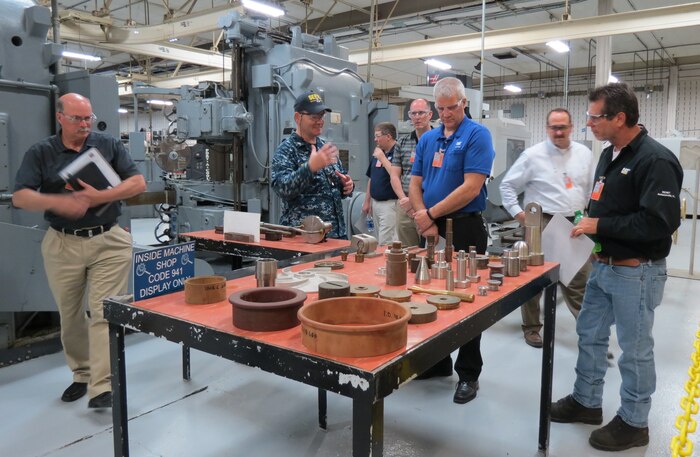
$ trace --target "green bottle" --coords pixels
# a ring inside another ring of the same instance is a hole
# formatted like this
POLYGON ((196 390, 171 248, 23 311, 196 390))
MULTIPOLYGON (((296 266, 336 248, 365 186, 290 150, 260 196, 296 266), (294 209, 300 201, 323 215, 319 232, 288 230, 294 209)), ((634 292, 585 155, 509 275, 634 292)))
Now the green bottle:
MULTIPOLYGON (((595 235, 588 235, 595 243, 592 252, 594 254, 600 253, 602 251, 602 247, 600 243, 595 235)), ((583 218, 583 212, 579 210, 576 210, 574 216, 574 225, 578 224, 581 219, 583 218)))

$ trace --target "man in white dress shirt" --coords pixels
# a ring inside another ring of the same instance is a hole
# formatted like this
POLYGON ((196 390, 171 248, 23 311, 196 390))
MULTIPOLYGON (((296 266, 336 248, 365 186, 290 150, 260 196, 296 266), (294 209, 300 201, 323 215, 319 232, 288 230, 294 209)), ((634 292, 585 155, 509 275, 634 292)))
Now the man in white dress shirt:
MULTIPOLYGON (((554 214, 561 214, 573 222, 574 213, 578 210, 583 212, 591 194, 595 168, 596 164, 592 152, 586 147, 570 140, 572 125, 570 113, 566 109, 558 108, 549 112, 547 118, 547 127, 548 139, 523 151, 506 175, 500 186, 503 205, 508 212, 524 226, 525 214, 518 201, 518 195, 524 191, 524 203, 536 202, 542 206, 545 226, 554 214)), ((539 332, 542 326, 540 319, 540 293, 521 307, 524 337, 527 344, 534 347, 542 347, 542 340, 539 332)), ((580 309, 591 264, 587 262, 574 277, 568 287, 560 283, 565 301, 572 314, 577 317, 580 309)))

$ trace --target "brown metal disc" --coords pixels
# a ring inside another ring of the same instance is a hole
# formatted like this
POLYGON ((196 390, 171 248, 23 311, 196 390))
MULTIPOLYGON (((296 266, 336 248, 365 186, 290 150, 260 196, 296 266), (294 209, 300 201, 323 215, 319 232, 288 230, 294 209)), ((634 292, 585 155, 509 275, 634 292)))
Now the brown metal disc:
POLYGON ((427 297, 427 302, 430 304, 435 305, 438 309, 443 310, 455 309, 459 307, 461 300, 457 297, 449 295, 431 295, 427 297))
POLYGON ((319 261, 314 264, 315 267, 320 268, 329 268, 332 270, 336 270, 344 268, 344 263, 341 261, 319 261))
POLYGON ((389 299, 398 302, 408 302, 412 296, 412 292, 408 290, 383 290, 379 292, 379 298, 389 299))
POLYGON ((377 297, 379 293, 380 289, 379 287, 374 285, 368 284, 359 284, 355 285, 350 285, 350 296, 367 297, 377 297))
POLYGON ((437 307, 433 305, 424 303, 414 302, 401 303, 411 311, 411 319, 409 320, 409 324, 419 324, 428 323, 437 320, 437 307))
POLYGON ((335 281, 329 281, 320 283, 318 287, 319 299, 323 299, 339 297, 349 296, 350 292, 350 284, 344 281, 337 280, 335 281))

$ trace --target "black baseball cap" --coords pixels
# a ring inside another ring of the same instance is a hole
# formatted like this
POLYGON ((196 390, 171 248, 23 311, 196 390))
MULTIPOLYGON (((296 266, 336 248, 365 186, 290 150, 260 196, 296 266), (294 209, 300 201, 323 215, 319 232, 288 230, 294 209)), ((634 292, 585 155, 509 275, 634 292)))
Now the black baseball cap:
POLYGON ((295 112, 303 113, 316 114, 323 111, 332 112, 332 110, 325 105, 323 99, 320 94, 319 94, 314 91, 307 91, 296 98, 294 106, 295 112))

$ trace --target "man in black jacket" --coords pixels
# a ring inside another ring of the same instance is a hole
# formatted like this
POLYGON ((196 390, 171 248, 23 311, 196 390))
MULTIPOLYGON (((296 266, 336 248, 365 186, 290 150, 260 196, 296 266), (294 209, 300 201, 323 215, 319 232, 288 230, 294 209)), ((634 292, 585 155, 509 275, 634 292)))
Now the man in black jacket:
POLYGON ((594 185, 589 204, 589 213, 572 230, 572 236, 590 235, 600 243, 601 251, 595 255, 577 326, 579 352, 573 393, 552 405, 551 416, 554 422, 602 423, 602 401, 607 351, 611 326, 615 324, 619 344, 623 352, 619 362, 622 383, 620 391, 621 405, 612 421, 591 433, 589 442, 594 448, 609 451, 616 451, 649 444, 648 418, 656 382, 652 331, 655 308, 661 303, 666 277, 666 258, 670 251, 672 234, 680 225, 680 206, 679 195, 683 174, 679 162, 670 151, 648 136, 646 129, 637 123, 639 116, 638 101, 632 89, 625 84, 617 83, 597 88, 589 96, 588 125, 597 139, 610 141, 611 145, 603 151, 596 169, 594 185))

